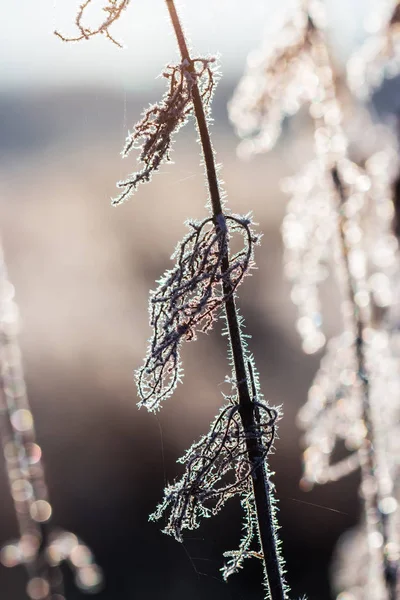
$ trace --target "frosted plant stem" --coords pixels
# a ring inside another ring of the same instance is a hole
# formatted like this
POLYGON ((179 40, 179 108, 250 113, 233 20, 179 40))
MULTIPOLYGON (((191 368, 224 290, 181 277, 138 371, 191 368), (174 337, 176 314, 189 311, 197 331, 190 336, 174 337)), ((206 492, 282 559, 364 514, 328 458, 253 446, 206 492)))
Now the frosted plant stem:
POLYGON ((339 197, 339 227, 341 251, 345 267, 349 299, 353 308, 353 324, 355 331, 355 346, 357 366, 357 375, 362 387, 362 416, 366 432, 360 452, 360 460, 362 475, 362 482, 365 488, 362 492, 365 503, 365 510, 367 529, 367 534, 377 531, 382 535, 382 544, 381 548, 384 577, 389 600, 397 600, 396 588, 398 565, 389 559, 385 550, 390 540, 387 515, 383 514, 379 505, 381 498, 379 466, 376 454, 376 434, 373 419, 370 395, 370 384, 368 370, 366 365, 365 344, 363 336, 366 324, 355 299, 356 292, 354 279, 351 273, 348 257, 348 250, 344 230, 346 220, 342 210, 346 200, 346 196, 342 182, 336 167, 334 167, 331 172, 334 185, 339 197))
MULTIPOLYGON (((235 300, 229 279, 225 278, 223 284, 223 293, 226 298, 225 307, 228 329, 234 365, 241 417, 246 437, 246 444, 249 460, 252 466, 252 482, 257 515, 258 527, 270 600, 286 600, 285 584, 279 558, 275 528, 274 515, 271 497, 272 492, 269 475, 259 437, 253 433, 257 431, 257 421, 254 404, 250 393, 240 326, 235 300)), ((192 90, 194 110, 200 137, 207 177, 213 215, 217 227, 224 231, 226 226, 222 205, 213 150, 207 124, 206 116, 197 82, 195 77, 192 90)), ((179 47, 182 60, 192 64, 184 33, 173 0, 166 0, 167 6, 179 47)), ((223 272, 229 272, 229 259, 228 246, 226 243, 222 260, 223 272)))
POLYGON ((13 288, 7 278, 7 273, 0 245, 0 426, 0 434, 11 492, 13 499, 20 532, 20 542, 21 562, 25 565, 28 575, 28 595, 33 597, 40 588, 42 600, 49 600, 56 593, 61 594, 63 589, 61 574, 58 566, 51 566, 46 557, 46 551, 49 544, 49 520, 51 512, 41 458, 41 451, 36 442, 33 418, 26 393, 19 346, 15 333, 17 321, 16 307, 12 300, 13 296, 13 288))
POLYGON ((82 582, 85 590, 95 590, 102 580, 99 568, 93 563, 91 551, 74 534, 52 527, 52 509, 49 498, 42 458, 42 451, 37 442, 34 419, 27 396, 21 354, 17 336, 19 319, 17 307, 13 299, 14 289, 9 280, 0 242, 0 441, 3 451, 9 484, 19 530, 19 538, 1 549, 0 557, 3 564, 10 567, 20 565, 24 566, 28 575, 26 594, 32 600, 65 600, 63 580, 63 575, 59 565, 63 561, 68 561, 74 572, 78 585, 82 582), (78 548, 85 552, 86 560, 83 564, 77 563, 73 556, 73 551, 78 548), (93 582, 85 583, 90 576, 93 582))

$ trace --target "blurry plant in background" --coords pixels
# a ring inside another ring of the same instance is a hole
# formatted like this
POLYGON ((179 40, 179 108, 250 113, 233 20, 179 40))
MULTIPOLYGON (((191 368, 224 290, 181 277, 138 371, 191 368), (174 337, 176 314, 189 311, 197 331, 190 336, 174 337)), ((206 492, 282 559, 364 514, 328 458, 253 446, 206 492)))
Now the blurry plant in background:
MULTIPOLYGON (((298 415, 300 427, 305 429, 304 476, 302 482, 303 488, 339 479, 357 468, 361 469, 362 526, 338 551, 335 587, 341 600, 396 600, 399 596, 399 538, 400 386, 398 322, 392 322, 391 310, 398 300, 395 288, 399 277, 398 246, 393 227, 394 212, 393 183, 398 170, 397 146, 391 145, 361 160, 351 154, 343 120, 343 104, 325 35, 324 6, 319 0, 301 1, 274 46, 267 42, 264 49, 250 59, 248 69, 230 105, 231 118, 243 140, 238 150, 245 155, 268 151, 276 143, 284 117, 296 113, 306 102, 315 127, 314 140, 315 156, 300 175, 284 183, 284 189, 291 197, 281 229, 285 246, 285 273, 292 285, 292 299, 298 308, 299 316, 296 326, 302 338, 303 350, 310 355, 324 346, 323 309, 318 290, 332 264, 340 292, 344 333, 329 341, 326 354, 309 392, 309 399, 298 415)), ((385 6, 387 20, 381 19, 380 31, 349 62, 350 87, 364 96, 389 72, 393 75, 399 71, 399 2, 388 2, 385 6)))
POLYGON ((19 322, 18 308, 14 301, 14 289, 8 278, 1 246, 0 248, 0 433, 10 490, 19 527, 20 538, 2 548, 0 558, 3 565, 9 567, 23 565, 26 569, 28 577, 26 588, 26 595, 33 600, 64 600, 65 590, 60 566, 65 560, 74 573, 76 584, 83 590, 93 593, 99 590, 102 584, 102 572, 96 564, 89 548, 73 533, 52 527, 52 508, 49 499, 42 461, 42 451, 36 440, 34 420, 28 400, 17 335, 19 322))

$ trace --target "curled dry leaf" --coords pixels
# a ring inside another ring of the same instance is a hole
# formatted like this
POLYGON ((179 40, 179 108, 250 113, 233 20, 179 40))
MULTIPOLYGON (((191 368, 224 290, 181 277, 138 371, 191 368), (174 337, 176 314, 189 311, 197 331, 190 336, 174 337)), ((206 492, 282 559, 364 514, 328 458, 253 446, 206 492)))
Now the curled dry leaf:
MULTIPOLYGON (((273 444, 276 424, 279 413, 263 401, 258 401, 258 391, 254 383, 253 409, 254 413, 254 427, 250 432, 244 430, 236 395, 228 397, 229 403, 222 408, 210 428, 209 432, 190 448, 178 462, 185 465, 185 472, 179 480, 165 488, 164 498, 150 518, 156 521, 169 512, 164 532, 181 542, 184 529, 192 530, 199 527, 201 518, 207 518, 218 513, 231 497, 239 496, 245 515, 243 529, 244 533, 238 550, 224 553, 229 560, 222 569, 224 580, 242 567, 245 558, 253 556, 262 558, 261 550, 251 552, 250 547, 256 536, 257 528, 257 518, 251 479, 252 473, 260 464, 249 460, 247 446, 248 439, 257 440, 260 451, 258 460, 266 466, 265 459, 273 444)), ((251 378, 254 370, 251 366, 251 378)))
POLYGON ((163 73, 163 77, 169 81, 169 87, 162 100, 159 104, 152 105, 145 111, 141 120, 136 124, 132 133, 128 135, 122 156, 127 157, 132 149, 141 149, 138 161, 144 165, 141 170, 130 175, 126 180, 118 182, 116 186, 123 190, 119 196, 112 201, 113 206, 120 204, 132 195, 140 183, 149 182, 162 163, 170 161, 170 153, 172 141, 172 137, 188 120, 193 111, 193 102, 192 93, 194 84, 199 86, 204 107, 208 107, 214 91, 216 80, 216 74, 212 67, 215 62, 214 58, 198 58, 190 61, 184 60, 180 65, 168 65, 163 73))
POLYGON ((157 290, 151 294, 149 307, 150 315, 150 322, 153 332, 144 365, 137 373, 137 384, 141 400, 139 404, 145 406, 150 410, 157 410, 160 406, 160 402, 171 395, 182 374, 180 355, 180 346, 184 340, 189 341, 196 339, 196 331, 207 332, 211 329, 219 308, 223 306, 228 297, 222 290, 223 282, 229 283, 229 295, 233 294, 252 265, 254 244, 258 242, 258 238, 251 229, 251 220, 247 217, 225 216, 227 227, 223 229, 215 225, 212 217, 199 222, 189 222, 190 232, 178 246, 172 257, 176 259, 174 268, 166 272, 160 281, 157 290), (223 267, 223 259, 228 237, 237 234, 243 236, 244 244, 241 250, 232 256, 227 271, 223 267))

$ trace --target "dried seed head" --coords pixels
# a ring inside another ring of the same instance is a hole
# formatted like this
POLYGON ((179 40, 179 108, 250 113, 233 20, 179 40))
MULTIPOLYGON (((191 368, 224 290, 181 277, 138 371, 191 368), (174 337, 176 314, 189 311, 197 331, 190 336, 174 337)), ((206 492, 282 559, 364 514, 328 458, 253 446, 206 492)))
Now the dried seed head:
POLYGON ((84 19, 87 8, 90 6, 93 0, 87 0, 80 5, 76 18, 75 23, 79 31, 79 35, 75 37, 66 37, 57 31, 53 32, 62 40, 68 42, 73 42, 80 41, 84 39, 88 39, 98 34, 104 34, 111 42, 120 47, 122 47, 120 43, 113 38, 109 32, 109 28, 114 22, 118 20, 122 13, 127 7, 130 1, 131 0, 107 0, 107 3, 102 10, 106 13, 105 19, 94 29, 84 24, 84 19))
POLYGON ((172 137, 188 120, 193 111, 192 93, 194 84, 199 86, 204 108, 208 107, 214 91, 216 80, 216 73, 214 68, 215 58, 196 58, 189 63, 186 59, 179 65, 168 65, 162 76, 169 80, 169 87, 160 103, 149 107, 144 113, 142 119, 136 124, 132 133, 128 136, 122 154, 126 158, 132 149, 142 149, 138 160, 144 165, 141 171, 132 174, 126 180, 118 182, 116 186, 123 190, 121 194, 111 202, 114 206, 120 204, 132 195, 140 183, 148 182, 163 162, 170 162, 170 154, 172 137))
POLYGON ((227 228, 223 229, 215 225, 212 218, 208 218, 201 222, 189 222, 191 230, 178 246, 172 258, 176 259, 175 266, 162 277, 158 289, 151 294, 149 307, 150 315, 150 324, 153 329, 147 356, 144 365, 137 373, 137 384, 141 400, 139 405, 145 405, 150 411, 160 408, 160 402, 171 395, 182 374, 180 355, 181 342, 195 340, 197 331, 207 332, 211 329, 218 309, 222 307, 228 296, 234 294, 245 274, 249 272, 253 262, 253 248, 258 239, 251 229, 249 217, 240 218, 226 215, 227 228), (244 247, 231 257, 228 270, 224 270, 222 264, 228 238, 232 234, 243 235, 244 247), (224 283, 228 284, 229 292, 224 292, 222 288, 224 283))
MULTIPOLYGON (((175 537, 178 541, 182 541, 182 533, 184 529, 193 530, 199 526, 201 517, 206 518, 219 512, 229 498, 239 495, 245 508, 252 506, 251 475, 256 465, 250 463, 246 447, 246 440, 250 437, 258 440, 260 449, 260 461, 264 462, 274 440, 277 411, 262 402, 254 401, 254 409, 257 413, 256 425, 252 434, 244 432, 238 402, 234 398, 228 406, 223 407, 211 427, 209 432, 190 448, 178 462, 185 464, 185 472, 180 480, 166 487, 163 501, 150 518, 154 520, 160 519, 169 510, 168 522, 163 532, 175 537)), ((242 553, 248 550, 254 534, 255 514, 253 507, 251 518, 246 521, 246 538, 248 538, 242 553)), ((237 569, 231 569, 233 573, 237 569)))

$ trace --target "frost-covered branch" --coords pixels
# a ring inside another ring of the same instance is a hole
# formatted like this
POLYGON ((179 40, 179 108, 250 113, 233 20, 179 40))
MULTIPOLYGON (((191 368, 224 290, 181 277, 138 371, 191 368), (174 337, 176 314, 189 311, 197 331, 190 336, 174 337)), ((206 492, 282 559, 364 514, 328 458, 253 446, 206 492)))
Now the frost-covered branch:
POLYGON ((93 0, 85 0, 79 7, 75 20, 75 24, 79 32, 78 36, 72 37, 67 37, 57 31, 53 32, 63 41, 68 42, 77 42, 85 39, 87 40, 96 35, 101 34, 105 35, 111 42, 119 47, 122 47, 120 43, 110 34, 109 29, 111 25, 119 19, 123 11, 128 7, 130 0, 106 0, 106 5, 101 9, 106 15, 100 23, 93 28, 85 22, 85 16, 92 6, 93 0))

